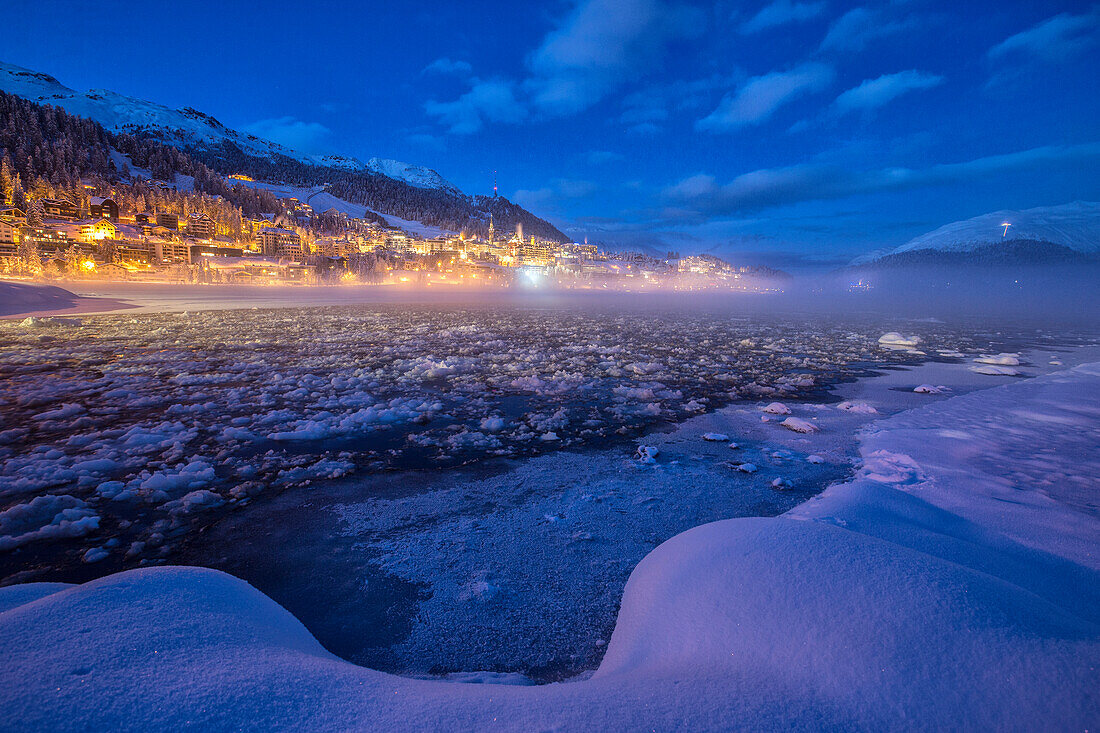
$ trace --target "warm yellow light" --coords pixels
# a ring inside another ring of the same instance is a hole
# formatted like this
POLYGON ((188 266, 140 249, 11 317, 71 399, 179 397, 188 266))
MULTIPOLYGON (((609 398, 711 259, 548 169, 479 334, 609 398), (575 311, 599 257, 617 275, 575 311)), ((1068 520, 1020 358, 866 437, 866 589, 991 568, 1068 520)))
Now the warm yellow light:
POLYGON ((96 263, 91 260, 86 260, 81 263, 82 269, 90 271, 96 269, 96 263))

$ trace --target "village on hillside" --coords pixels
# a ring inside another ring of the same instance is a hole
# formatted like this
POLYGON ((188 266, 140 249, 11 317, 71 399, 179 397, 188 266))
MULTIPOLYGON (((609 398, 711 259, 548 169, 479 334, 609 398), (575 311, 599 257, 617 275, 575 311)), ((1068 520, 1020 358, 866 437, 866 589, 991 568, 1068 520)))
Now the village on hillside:
POLYGON ((165 211, 131 211, 114 196, 87 182, 79 199, 24 197, 22 209, 9 199, 0 210, 0 274, 7 277, 161 282, 166 283, 307 284, 371 283, 376 284, 538 286, 646 289, 658 288, 693 289, 777 290, 777 281, 756 279, 751 268, 739 268, 709 255, 684 257, 670 251, 665 257, 603 251, 594 244, 557 242, 523 235, 522 228, 499 237, 491 220, 487 236, 461 234, 426 237, 372 220, 353 218, 333 207, 321 213, 296 198, 276 199, 282 210, 253 218, 243 217, 231 228, 202 211, 184 211, 188 196, 167 196, 165 211))

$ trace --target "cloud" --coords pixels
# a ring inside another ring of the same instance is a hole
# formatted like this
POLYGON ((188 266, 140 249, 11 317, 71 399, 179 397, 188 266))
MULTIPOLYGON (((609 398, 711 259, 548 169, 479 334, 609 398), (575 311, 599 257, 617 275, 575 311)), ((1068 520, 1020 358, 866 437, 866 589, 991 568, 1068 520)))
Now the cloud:
POLYGON ((669 116, 668 110, 660 104, 660 100, 653 100, 653 104, 644 104, 640 106, 628 106, 620 116, 619 122, 625 126, 627 132, 645 135, 655 134, 661 130, 660 124, 666 121, 669 116))
POLYGON ((1064 13, 1054 16, 1008 38, 987 51, 988 58, 995 61, 1008 57, 1023 56, 1050 62, 1059 62, 1073 57, 1095 45, 1097 31, 1100 26, 1100 9, 1087 14, 1075 15, 1064 13))
POLYGON ((713 195, 717 189, 716 178, 711 175, 699 173, 682 180, 665 191, 666 197, 680 201, 690 201, 713 195))
POLYGON ((820 46, 821 50, 834 52, 845 51, 859 51, 869 42, 914 29, 919 24, 914 17, 899 19, 889 19, 881 11, 863 7, 858 7, 849 11, 835 21, 830 27, 820 46))
POLYGON ((928 89, 940 84, 945 80, 941 76, 916 70, 908 70, 863 81, 860 85, 844 92, 837 98, 834 107, 837 113, 842 115, 853 111, 877 109, 909 91, 928 89))
POLYGON ((730 73, 716 74, 688 81, 680 80, 664 83, 654 83, 624 96, 622 100, 623 111, 617 121, 626 126, 627 132, 639 134, 650 134, 661 131, 658 123, 666 122, 674 112, 697 109, 714 104, 715 92, 729 90, 747 77, 740 69, 730 73))
POLYGON ((816 63, 808 63, 789 71, 777 72, 750 78, 733 94, 727 95, 713 112, 696 123, 696 130, 715 132, 728 132, 765 121, 780 107, 805 94, 819 91, 827 86, 833 79, 832 67, 816 63))
POLYGON ((582 0, 559 28, 550 32, 530 58, 528 64, 531 74, 524 84, 536 109, 548 115, 568 115, 583 111, 629 80, 660 62, 668 45, 675 40, 695 35, 701 28, 702 16, 698 10, 657 0, 582 0))
MULTIPOLYGON (((661 0, 580 0, 559 27, 549 32, 527 61, 528 75, 519 84, 506 80, 486 82, 473 78, 469 92, 453 102, 429 101, 425 106, 426 112, 448 126, 449 131, 456 134, 471 134, 481 129, 486 122, 516 123, 525 119, 533 112, 546 116, 562 116, 574 114, 589 108, 623 85, 661 62, 668 46, 674 41, 694 36, 702 30, 703 13, 698 9, 661 0)), ((442 58, 425 67, 424 72, 470 74, 469 63, 442 58)), ((655 127, 648 119, 630 128, 636 131, 655 127)))
POLYGON ((322 124, 315 122, 305 122, 291 116, 261 120, 241 128, 244 132, 281 144, 300 152, 310 154, 328 152, 327 143, 331 135, 331 130, 322 124))
POLYGON ((468 62, 459 60, 453 60, 447 57, 442 57, 437 59, 425 67, 421 73, 427 74, 432 73, 447 75, 466 76, 472 73, 472 67, 468 62))
POLYGON ((792 0, 776 0, 772 3, 764 7, 753 17, 741 25, 740 31, 744 34, 752 34, 791 23, 807 21, 819 16, 825 11, 826 5, 825 1, 813 2, 792 2, 792 0))
POLYGON ((762 169, 740 175, 727 184, 720 185, 713 176, 699 174, 683 180, 665 190, 665 198, 671 205, 670 214, 677 218, 697 218, 712 215, 727 215, 808 201, 838 199, 860 194, 900 191, 923 187, 968 182, 1010 172, 1034 170, 1053 165, 1076 164, 1085 159, 1100 158, 1100 142, 1074 145, 1040 147, 1009 154, 980 158, 960 163, 939 164, 920 169, 902 168, 883 168, 859 171, 833 164, 806 164, 780 168, 762 169))
POLYGON ((488 80, 472 79, 470 90, 452 102, 427 101, 424 105, 426 113, 448 127, 448 131, 453 134, 471 134, 479 131, 486 122, 516 123, 521 121, 527 116, 527 110, 515 97, 514 83, 504 80, 488 80))
POLYGON ((555 179, 550 185, 535 190, 521 189, 514 192, 512 200, 525 208, 552 208, 556 202, 579 199, 590 196, 598 190, 598 185, 592 181, 567 179, 555 179))
POLYGON ((624 159, 623 155, 616 152, 601 150, 593 150, 588 153, 586 157, 587 161, 590 165, 601 165, 609 163, 617 162, 624 159))

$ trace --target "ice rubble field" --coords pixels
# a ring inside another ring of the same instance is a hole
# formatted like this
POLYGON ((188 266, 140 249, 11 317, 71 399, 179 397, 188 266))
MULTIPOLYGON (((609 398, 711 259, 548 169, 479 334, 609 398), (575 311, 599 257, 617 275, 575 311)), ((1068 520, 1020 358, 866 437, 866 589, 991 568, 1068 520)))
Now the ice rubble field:
POLYGON ((328 654, 291 614, 243 582, 215 570, 171 567, 136 569, 74 587, 40 584, 0 588, 0 647, 8 652, 0 697, 7 719, 26 729, 51 730, 204 727, 258 729, 447 729, 568 730, 782 728, 1065 730, 1090 729, 1100 715, 1100 533, 1095 476, 1100 475, 1100 362, 953 398, 880 421, 862 435, 860 473, 782 517, 718 521, 681 533, 649 554, 631 574, 603 664, 586 680, 535 687, 411 680, 358 667, 328 654))
MULTIPOLYGON (((246 504, 255 496, 341 476, 405 465, 449 465, 486 456, 522 456, 629 435, 660 421, 675 421, 737 398, 768 398, 797 394, 852 371, 856 362, 912 362, 915 355, 886 352, 875 342, 879 327, 778 317, 736 318, 681 314, 654 318, 640 313, 595 314, 565 309, 478 309, 389 306, 186 312, 0 322, 0 572, 9 579, 31 579, 35 570, 108 560, 114 568, 164 559, 180 537, 221 510, 246 504)), ((938 324, 920 324, 925 343, 936 343, 938 324)))

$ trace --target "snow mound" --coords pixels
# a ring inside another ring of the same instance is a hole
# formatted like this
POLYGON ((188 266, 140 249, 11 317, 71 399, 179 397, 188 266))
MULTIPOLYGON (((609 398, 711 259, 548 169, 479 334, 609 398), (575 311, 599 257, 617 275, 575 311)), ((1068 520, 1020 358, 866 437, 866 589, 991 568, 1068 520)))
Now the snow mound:
POLYGON ((985 355, 972 359, 976 363, 981 364, 1005 366, 1020 366, 1019 355, 1017 354, 1002 353, 997 355, 985 355))
POLYGON ((921 343, 921 338, 918 336, 905 336, 898 332, 888 332, 879 337, 878 342, 881 345, 891 347, 915 347, 921 343))
POLYGON ((713 442, 726 442, 730 440, 729 436, 723 433, 711 432, 707 432, 701 436, 703 440, 713 442))
POLYGON ((819 427, 810 421, 801 418, 789 417, 779 423, 780 425, 795 432, 808 434, 820 431, 819 427))
POLYGON ((776 415, 790 415, 792 410, 784 404, 779 402, 773 402, 761 408, 763 412, 776 415))

